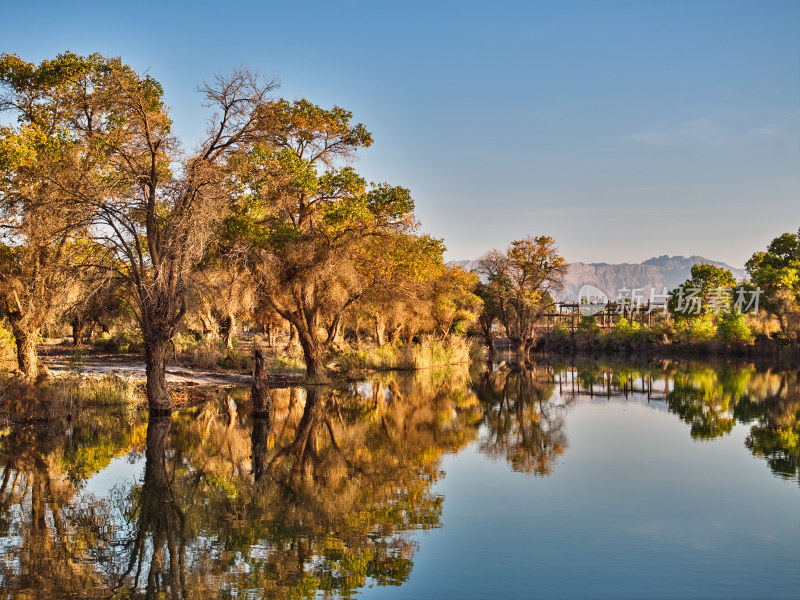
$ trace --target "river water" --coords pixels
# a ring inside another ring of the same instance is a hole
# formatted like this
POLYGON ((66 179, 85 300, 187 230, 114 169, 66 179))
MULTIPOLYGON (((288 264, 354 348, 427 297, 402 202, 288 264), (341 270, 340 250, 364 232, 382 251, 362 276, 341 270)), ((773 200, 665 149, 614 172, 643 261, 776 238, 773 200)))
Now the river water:
POLYGON ((0 438, 0 587, 4 597, 312 598, 361 596, 365 598, 794 598, 800 586, 800 382, 797 371, 699 363, 642 365, 585 363, 575 365, 538 364, 526 369, 498 366, 482 371, 453 370, 383 375, 349 386, 274 389, 271 419, 251 419, 246 390, 233 390, 202 406, 148 422, 144 414, 130 408, 84 408, 73 421, 5 427, 0 438))

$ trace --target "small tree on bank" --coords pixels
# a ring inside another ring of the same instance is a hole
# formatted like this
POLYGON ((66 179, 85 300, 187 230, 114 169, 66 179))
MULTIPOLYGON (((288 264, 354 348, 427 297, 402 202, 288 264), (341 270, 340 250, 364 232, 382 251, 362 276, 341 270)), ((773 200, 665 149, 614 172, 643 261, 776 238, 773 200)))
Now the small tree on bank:
POLYGON ((536 326, 544 313, 552 307, 552 293, 562 289, 568 266, 565 259, 559 255, 555 241, 549 236, 528 237, 512 242, 506 251, 492 250, 480 259, 478 270, 488 281, 483 291, 485 307, 495 311, 497 319, 502 323, 509 338, 516 347, 520 357, 527 357, 536 341, 536 326))

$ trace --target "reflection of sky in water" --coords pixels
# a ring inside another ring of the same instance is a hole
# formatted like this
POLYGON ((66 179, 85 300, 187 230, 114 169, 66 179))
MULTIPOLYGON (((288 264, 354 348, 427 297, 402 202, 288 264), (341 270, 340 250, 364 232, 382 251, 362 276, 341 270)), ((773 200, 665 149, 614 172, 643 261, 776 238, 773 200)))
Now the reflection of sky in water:
MULTIPOLYGON (((797 480, 777 478, 761 458, 753 455, 744 442, 754 421, 736 424, 729 433, 704 442, 690 436, 689 425, 666 406, 664 379, 653 379, 649 401, 644 380, 629 381, 625 391, 596 383, 589 394, 585 384, 567 374, 562 381, 510 384, 505 412, 500 411, 499 400, 482 400, 485 414, 476 439, 458 453, 445 453, 438 466, 445 476, 434 485, 433 494, 444 496, 443 514, 428 532, 394 532, 416 542, 411 575, 401 586, 372 586, 358 592, 366 597, 418 598, 553 597, 616 598, 663 597, 774 598, 793 597, 800 584, 800 507, 797 480), (518 452, 543 443, 543 455, 557 437, 563 452, 553 452, 547 477, 519 471, 518 452), (501 437, 506 425, 510 436, 494 448, 491 443, 501 437), (533 389, 542 397, 519 398, 533 389), (492 421, 493 409, 507 419, 492 421)), ((144 452, 117 457, 84 484, 76 500, 111 499, 143 481, 145 470, 144 452)), ((212 522, 199 522, 185 559, 190 563, 201 557, 221 559, 223 549, 212 522)), ((390 389, 363 382, 351 386, 371 407, 374 391, 381 389, 386 400, 391 400, 390 389)), ((276 548, 269 539, 259 539, 249 552, 254 559, 265 560, 276 548)), ((250 567, 240 554, 229 555, 229 572, 248 572, 250 567)), ((457 410, 448 404, 447 417, 438 428, 440 436, 455 420, 457 410)), ((3 548, 13 548, 20 540, 9 535, 2 542, 3 548)), ((322 566, 321 556, 307 556, 307 566, 322 566)), ((125 565, 123 548, 115 546, 116 561, 125 565)), ((112 508, 114 521, 123 527, 122 514, 112 508)), ((251 426, 241 423, 247 444, 251 426)), ((462 400, 475 392, 481 397, 479 388, 461 394, 462 400)), ((128 528, 117 539, 133 534, 128 528)), ((227 460, 221 448, 218 459, 227 460)))
POLYGON ((144 454, 140 455, 127 455, 112 459, 108 466, 101 470, 90 479, 83 488, 84 492, 101 497, 108 496, 115 487, 127 489, 135 482, 140 482, 143 477, 145 465, 144 454))
POLYGON ((662 402, 648 405, 644 402, 597 401, 575 405, 567 414, 566 431, 570 445, 549 477, 535 477, 513 472, 503 460, 491 460, 478 452, 476 444, 442 461, 446 476, 435 489, 445 495, 443 528, 418 536, 420 544, 411 580, 398 589, 374 588, 367 597, 407 598, 554 597, 676 597, 763 598, 794 597, 800 586, 800 508, 797 483, 778 479, 743 444, 750 426, 738 424, 730 435, 700 444, 688 437, 686 425, 664 411, 662 402))

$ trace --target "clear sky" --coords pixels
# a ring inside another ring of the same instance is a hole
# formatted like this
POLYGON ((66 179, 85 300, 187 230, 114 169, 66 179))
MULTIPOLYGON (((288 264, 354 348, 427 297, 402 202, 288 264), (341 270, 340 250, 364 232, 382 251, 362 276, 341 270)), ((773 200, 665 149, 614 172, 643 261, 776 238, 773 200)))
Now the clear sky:
POLYGON ((279 95, 347 108, 372 131, 375 141, 354 166, 368 179, 410 187, 424 230, 446 240, 449 259, 472 258, 528 234, 551 234, 569 261, 634 263, 660 254, 698 254, 738 266, 777 235, 800 227, 800 0, 643 1, 419 2, 182 2, 49 2, 0 0, 0 50, 37 62, 63 51, 116 55, 139 70, 147 70, 163 84, 178 133, 190 147, 202 136, 205 115, 196 84, 240 64, 282 80, 279 95))

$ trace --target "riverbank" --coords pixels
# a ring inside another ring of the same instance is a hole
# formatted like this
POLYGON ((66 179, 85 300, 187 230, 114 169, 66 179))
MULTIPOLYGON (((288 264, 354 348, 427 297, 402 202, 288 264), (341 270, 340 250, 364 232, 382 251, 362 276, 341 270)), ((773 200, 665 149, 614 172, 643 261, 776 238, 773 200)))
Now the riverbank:
POLYGON ((644 358, 657 360, 658 359, 746 360, 762 364, 779 364, 785 366, 800 364, 800 343, 796 340, 760 337, 749 343, 732 343, 726 344, 718 340, 676 341, 663 336, 649 335, 623 336, 611 334, 585 334, 577 333, 557 336, 547 336, 541 339, 536 347, 536 354, 570 357, 593 358, 601 357, 625 360, 644 358))

